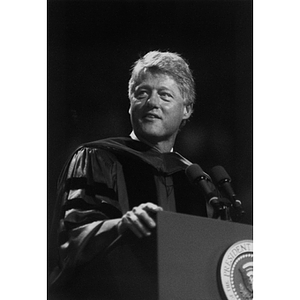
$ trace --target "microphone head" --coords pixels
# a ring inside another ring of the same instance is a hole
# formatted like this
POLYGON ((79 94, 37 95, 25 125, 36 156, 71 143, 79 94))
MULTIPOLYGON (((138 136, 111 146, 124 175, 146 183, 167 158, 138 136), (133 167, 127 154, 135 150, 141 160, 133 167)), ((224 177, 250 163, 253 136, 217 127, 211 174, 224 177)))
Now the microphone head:
POLYGON ((230 182, 231 182, 231 178, 224 168, 221 166, 216 166, 212 168, 211 171, 213 179, 218 183, 221 183, 225 181, 230 182))
POLYGON ((206 177, 206 175, 202 169, 198 164, 192 164, 186 168, 185 173, 188 178, 192 183, 197 179, 200 177, 206 177))

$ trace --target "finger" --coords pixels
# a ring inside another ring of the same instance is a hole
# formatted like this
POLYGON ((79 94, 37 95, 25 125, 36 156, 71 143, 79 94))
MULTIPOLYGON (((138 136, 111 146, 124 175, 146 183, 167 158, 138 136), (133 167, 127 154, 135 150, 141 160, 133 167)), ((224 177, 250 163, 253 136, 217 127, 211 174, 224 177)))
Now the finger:
POLYGON ((154 228, 156 225, 156 224, 153 218, 148 214, 150 212, 140 207, 136 207, 131 211, 138 217, 140 221, 148 227, 150 228, 154 228))
POLYGON ((156 212, 163 211, 163 208, 153 203, 149 202, 145 203, 144 203, 140 205, 141 208, 147 211, 155 212, 156 214, 156 212))
POLYGON ((138 215, 136 215, 132 212, 130 212, 127 216, 128 222, 129 220, 128 227, 128 228, 134 232, 138 237, 147 236, 149 236, 151 233, 148 229, 140 220, 138 215))
POLYGON ((118 229, 120 234, 122 234, 127 233, 125 232, 129 230, 132 231, 137 237, 141 238, 142 236, 142 235, 138 229, 134 226, 130 218, 130 212, 127 212, 122 218, 120 222, 119 228, 118 229))

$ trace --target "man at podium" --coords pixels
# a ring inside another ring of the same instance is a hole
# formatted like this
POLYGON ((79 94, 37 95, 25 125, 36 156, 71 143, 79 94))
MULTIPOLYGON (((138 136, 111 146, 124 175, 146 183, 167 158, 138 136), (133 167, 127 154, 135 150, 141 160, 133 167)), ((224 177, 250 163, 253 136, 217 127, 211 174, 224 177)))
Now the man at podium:
MULTIPOLYGON (((173 149, 178 133, 192 114, 195 100, 195 88, 192 73, 186 60, 176 53, 155 51, 151 51, 136 61, 132 69, 128 90, 130 104, 129 113, 132 126, 132 131, 129 137, 112 138, 90 142, 79 147, 67 162, 59 180, 58 189, 58 202, 55 220, 57 226, 59 259, 57 266, 50 275, 49 295, 51 299, 129 299, 125 292, 117 289, 114 278, 105 261, 118 243, 125 243, 134 239, 151 241, 156 225, 156 213, 162 211, 167 211, 207 217, 207 205, 203 195, 197 188, 191 185, 185 174, 185 170, 191 163, 173 149)), ((145 296, 135 291, 137 287, 127 287, 127 292, 132 291, 131 299, 156 299, 150 292, 145 296)), ((115 260, 119 267, 128 257, 124 251, 117 254, 115 260)), ((125 286, 127 281, 123 277, 125 286)))

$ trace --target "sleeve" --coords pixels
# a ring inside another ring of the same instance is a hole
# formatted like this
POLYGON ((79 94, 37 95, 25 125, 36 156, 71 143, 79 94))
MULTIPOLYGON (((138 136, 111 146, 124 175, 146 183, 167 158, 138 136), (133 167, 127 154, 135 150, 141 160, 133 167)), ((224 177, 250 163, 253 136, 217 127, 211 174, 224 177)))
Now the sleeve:
POLYGON ((80 148, 73 156, 68 166, 65 170, 59 186, 61 197, 61 215, 59 223, 59 250, 61 269, 71 269, 90 260, 97 255, 101 255, 105 250, 118 236, 117 228, 116 226, 122 216, 121 210, 117 198, 117 187, 115 181, 117 174, 115 163, 109 154, 103 150, 87 148, 80 148))

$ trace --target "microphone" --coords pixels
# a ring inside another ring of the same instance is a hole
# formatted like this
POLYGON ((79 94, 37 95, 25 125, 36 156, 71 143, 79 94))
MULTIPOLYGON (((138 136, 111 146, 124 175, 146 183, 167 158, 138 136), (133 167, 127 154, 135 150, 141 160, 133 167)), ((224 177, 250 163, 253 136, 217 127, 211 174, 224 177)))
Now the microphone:
POLYGON ((226 195, 229 199, 232 204, 234 209, 236 209, 235 214, 236 212, 236 218, 239 218, 245 213, 243 209, 242 210, 242 205, 241 201, 236 199, 236 195, 231 185, 231 178, 224 168, 221 166, 216 166, 211 169, 211 171, 213 179, 217 182, 218 186, 224 191, 226 195))
POLYGON ((216 195, 212 190, 208 183, 209 177, 202 169, 198 164, 192 164, 186 168, 185 173, 191 183, 199 187, 203 193, 207 201, 212 207, 218 211, 224 210, 224 206, 216 195))

